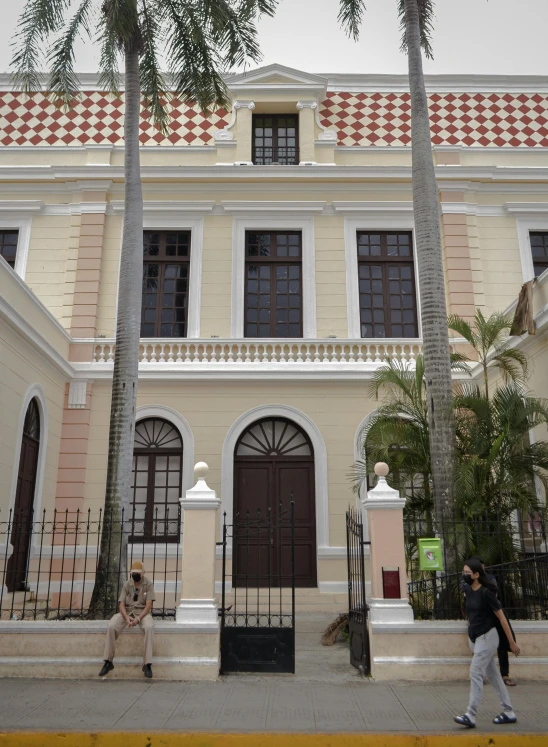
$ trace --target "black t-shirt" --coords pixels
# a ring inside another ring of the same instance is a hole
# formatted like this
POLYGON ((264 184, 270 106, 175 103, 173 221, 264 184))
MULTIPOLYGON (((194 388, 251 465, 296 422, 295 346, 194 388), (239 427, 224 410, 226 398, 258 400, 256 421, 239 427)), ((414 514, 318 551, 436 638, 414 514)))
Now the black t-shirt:
POLYGON ((494 593, 482 585, 478 590, 474 591, 471 587, 467 592, 466 597, 466 611, 469 624, 469 638, 473 643, 480 636, 490 631, 496 624, 497 619, 494 612, 501 609, 501 604, 494 593))

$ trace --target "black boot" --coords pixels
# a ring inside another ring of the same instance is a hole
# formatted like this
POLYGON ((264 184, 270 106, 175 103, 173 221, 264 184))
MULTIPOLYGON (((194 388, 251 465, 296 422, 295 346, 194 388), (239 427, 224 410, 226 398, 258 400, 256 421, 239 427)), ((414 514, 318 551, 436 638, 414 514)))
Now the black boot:
POLYGON ((105 660, 102 668, 99 674, 100 677, 103 677, 107 675, 110 671, 114 669, 114 665, 111 661, 105 660))
POLYGON ((144 673, 145 677, 150 678, 152 678, 152 673, 151 664, 147 664, 143 665, 142 670, 144 673))

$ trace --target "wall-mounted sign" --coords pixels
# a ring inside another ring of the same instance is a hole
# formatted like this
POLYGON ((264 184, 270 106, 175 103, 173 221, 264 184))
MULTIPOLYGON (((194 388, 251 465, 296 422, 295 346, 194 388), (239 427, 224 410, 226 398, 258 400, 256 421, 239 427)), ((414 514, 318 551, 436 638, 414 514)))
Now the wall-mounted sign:
POLYGON ((418 540, 419 560, 419 568, 423 571, 440 571, 444 570, 443 561, 443 556, 441 544, 441 540, 437 538, 422 538, 418 540))

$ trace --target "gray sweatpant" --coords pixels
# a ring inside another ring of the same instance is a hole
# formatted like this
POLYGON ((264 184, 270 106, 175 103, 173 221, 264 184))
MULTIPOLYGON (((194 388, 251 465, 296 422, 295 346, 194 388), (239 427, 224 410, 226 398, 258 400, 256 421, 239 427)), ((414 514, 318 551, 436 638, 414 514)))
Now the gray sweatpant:
POLYGON ((478 706, 482 696, 485 676, 497 691, 503 711, 508 713, 513 711, 507 690, 494 659, 499 643, 499 636, 496 628, 492 628, 488 633, 478 637, 474 643, 469 640, 470 648, 474 655, 471 663, 470 672, 471 687, 470 692, 470 699, 467 714, 475 720, 478 706))

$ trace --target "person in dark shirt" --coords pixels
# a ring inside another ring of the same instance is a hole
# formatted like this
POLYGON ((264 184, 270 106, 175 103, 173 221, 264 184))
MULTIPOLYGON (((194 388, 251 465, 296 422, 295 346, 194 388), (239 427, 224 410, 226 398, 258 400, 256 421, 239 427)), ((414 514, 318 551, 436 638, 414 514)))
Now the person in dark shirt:
MULTIPOLYGON (((497 629, 499 636, 499 645, 497 651, 497 655, 499 664, 500 672, 505 684, 512 687, 516 685, 515 681, 510 678, 509 656, 508 655, 510 650, 507 638, 497 618, 497 629)), ((498 598, 498 585, 495 576, 486 572, 485 563, 480 557, 476 556, 473 558, 479 561, 489 580, 494 586, 494 591, 498 598)), ((465 596, 470 587, 463 579, 462 584, 462 590, 465 596)), ((514 641, 515 636, 511 625, 507 617, 514 641)))
POLYGON ((469 588, 466 597, 466 612, 469 625, 468 632, 470 648, 473 654, 470 670, 471 683, 469 705, 464 715, 455 717, 455 722, 469 728, 476 727, 477 709, 482 696, 485 676, 489 680, 498 693, 503 710, 492 722, 497 725, 513 723, 517 721, 506 687, 494 661, 494 656, 499 644, 499 636, 497 630, 497 619, 506 636, 511 650, 517 657, 521 651, 514 639, 509 625, 495 592, 496 586, 486 575, 481 563, 476 557, 465 562, 463 570, 463 580, 469 588))

